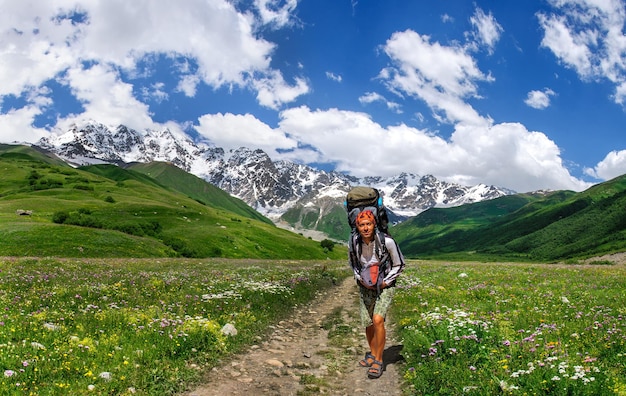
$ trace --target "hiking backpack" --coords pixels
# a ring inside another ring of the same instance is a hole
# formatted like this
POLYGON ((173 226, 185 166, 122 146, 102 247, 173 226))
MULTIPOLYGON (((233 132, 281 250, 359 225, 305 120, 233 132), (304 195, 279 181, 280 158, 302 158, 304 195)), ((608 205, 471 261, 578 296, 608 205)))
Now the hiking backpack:
POLYGON ((389 222, 387 213, 383 203, 382 197, 376 188, 358 186, 352 188, 348 193, 344 203, 347 212, 349 224, 353 233, 356 232, 356 217, 361 211, 370 210, 372 211, 376 219, 377 229, 385 234, 389 234, 388 227, 389 222))
POLYGON ((377 286, 378 291, 384 277, 386 268, 390 265, 390 257, 385 244, 385 235, 389 235, 388 230, 388 217, 379 191, 375 188, 358 186, 351 189, 348 193, 344 203, 347 212, 349 224, 351 228, 351 232, 349 242, 349 254, 351 265, 355 266, 360 271, 362 280, 370 282, 369 286, 377 286), (375 252, 376 257, 380 257, 379 268, 362 268, 359 258, 361 254, 360 249, 360 244, 358 243, 359 235, 356 226, 356 219, 359 213, 366 210, 371 210, 376 219, 376 229, 374 234, 375 252))

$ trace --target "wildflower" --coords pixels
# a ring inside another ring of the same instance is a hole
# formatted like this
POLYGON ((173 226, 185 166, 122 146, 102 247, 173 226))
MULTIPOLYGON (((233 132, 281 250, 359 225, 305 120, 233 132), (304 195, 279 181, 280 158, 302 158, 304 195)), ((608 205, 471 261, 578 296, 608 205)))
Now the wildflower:
POLYGON ((505 340, 503 343, 503 345, 508 347, 509 345, 510 347, 511 343, 509 340, 505 340))
POLYGON ((99 377, 107 381, 110 381, 112 378, 112 374, 109 372, 101 372, 99 375, 99 377))
POLYGON ((59 330, 59 326, 56 325, 52 323, 44 323, 43 327, 48 330, 53 331, 59 330))
POLYGON ((5 370, 4 372, 4 376, 6 377, 10 377, 14 375, 16 373, 12 370, 5 370))
POLYGON ((88 385, 87 389, 90 391, 92 391, 96 388, 95 387, 93 384, 89 384, 91 385, 88 385))
POLYGON ((31 342, 31 346, 36 349, 38 349, 45 350, 46 348, 43 344, 36 342, 31 342))
POLYGON ((501 389, 504 391, 508 391, 515 390, 519 389, 519 387, 514 385, 510 385, 505 381, 501 380, 499 384, 501 389))
POLYGON ((475 371, 477 370, 475 366, 471 365, 469 367, 470 372, 471 371, 475 371))
POLYGON ((460 278, 464 278, 468 276, 466 273, 461 273, 457 276, 460 278))

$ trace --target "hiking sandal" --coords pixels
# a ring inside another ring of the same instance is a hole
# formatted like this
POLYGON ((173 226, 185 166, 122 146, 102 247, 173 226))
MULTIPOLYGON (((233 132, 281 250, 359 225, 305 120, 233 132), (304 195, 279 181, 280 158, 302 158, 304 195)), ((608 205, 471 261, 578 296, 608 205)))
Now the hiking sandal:
POLYGON ((383 365, 382 361, 374 360, 368 370, 368 377, 371 379, 375 379, 380 378, 383 372, 383 365), (374 365, 376 365, 379 367, 374 367, 374 365))
POLYGON ((359 361, 359 365, 362 367, 371 367, 372 363, 369 362, 369 360, 375 361, 375 357, 369 352, 367 352, 366 354, 365 352, 365 357, 361 360, 359 361))

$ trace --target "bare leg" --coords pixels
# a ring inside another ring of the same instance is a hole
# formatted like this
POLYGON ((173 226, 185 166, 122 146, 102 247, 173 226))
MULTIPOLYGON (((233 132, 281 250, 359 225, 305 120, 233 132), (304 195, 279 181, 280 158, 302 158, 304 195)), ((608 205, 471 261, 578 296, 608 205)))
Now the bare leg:
POLYGON ((371 337, 371 341, 369 340, 372 354, 377 362, 372 364, 368 371, 368 375, 371 378, 378 378, 382 374, 383 364, 383 355, 386 338, 386 331, 384 325, 384 319, 382 316, 374 314, 372 319, 374 324, 370 327, 371 337))
POLYGON ((383 354, 386 341, 386 335, 385 322, 383 317, 375 314, 373 317, 373 325, 366 329, 366 333, 371 350, 372 354, 377 360, 382 362, 383 358, 383 354), (371 334, 371 340, 370 337, 370 332, 371 334))

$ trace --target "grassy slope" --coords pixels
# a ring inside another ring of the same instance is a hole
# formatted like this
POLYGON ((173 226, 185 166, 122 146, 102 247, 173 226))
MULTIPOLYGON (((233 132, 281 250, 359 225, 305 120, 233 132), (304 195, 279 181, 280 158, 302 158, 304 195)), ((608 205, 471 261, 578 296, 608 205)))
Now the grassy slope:
POLYGON ((225 210, 270 224, 272 224, 272 222, 241 200, 233 197, 224 191, 210 184, 194 175, 190 174, 171 164, 162 162, 154 162, 150 163, 134 163, 127 168, 147 175, 164 185, 182 193, 200 202, 212 207, 225 210))
POLYGON ((621 177, 595 186, 583 192, 558 191, 541 198, 525 195, 517 195, 455 208, 426 211, 415 218, 398 226, 395 233, 405 254, 410 257, 446 257, 460 259, 478 258, 493 259, 499 257, 529 260, 557 260, 581 258, 607 253, 626 250, 626 177, 621 177))
POLYGON ((329 253, 324 252, 319 243, 276 227, 271 224, 222 209, 216 209, 169 188, 164 188, 161 183, 143 174, 111 166, 88 167, 92 172, 72 168, 55 159, 49 158, 31 149, 20 146, 0 146, 0 255, 82 257, 162 257, 182 254, 197 257, 214 257, 290 259, 344 258, 346 253, 340 247, 329 253), (65 212, 102 228, 95 228, 53 223, 51 218, 61 212, 65 212), (155 224, 159 226, 158 235, 142 236, 142 230, 149 229, 155 224), (20 216, 15 213, 19 210, 33 211, 31 215, 20 216))

